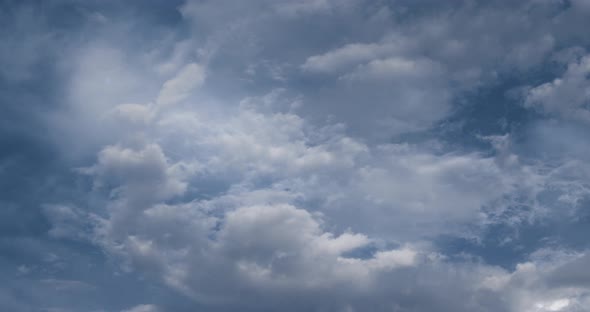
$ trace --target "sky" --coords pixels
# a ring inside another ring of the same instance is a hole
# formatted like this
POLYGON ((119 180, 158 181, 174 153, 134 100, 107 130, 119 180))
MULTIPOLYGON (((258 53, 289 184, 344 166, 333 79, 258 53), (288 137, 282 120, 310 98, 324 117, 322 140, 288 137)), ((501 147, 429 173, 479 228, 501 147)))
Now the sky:
POLYGON ((359 312, 581 312, 590 311, 590 148, 587 138, 590 130, 590 1, 586 0, 418 0, 128 0, 0 0, 0 310, 15 312, 253 312, 276 311, 359 312))

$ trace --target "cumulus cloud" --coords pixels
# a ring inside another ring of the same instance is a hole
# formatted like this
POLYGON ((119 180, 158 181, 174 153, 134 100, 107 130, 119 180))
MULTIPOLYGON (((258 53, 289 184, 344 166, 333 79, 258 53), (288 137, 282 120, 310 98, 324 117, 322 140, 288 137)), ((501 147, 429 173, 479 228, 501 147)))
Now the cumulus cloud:
MULTIPOLYGON (((243 304, 254 309, 275 309, 278 303, 246 300, 270 292, 279 297, 311 292, 332 296, 345 291, 356 298, 348 303, 351 307, 360 304, 356 300, 369 300, 366 294, 393 281, 383 277, 401 270, 435 270, 437 274, 445 274, 447 263, 423 240, 443 235, 477 235, 477 231, 465 234, 470 227, 482 228, 491 223, 523 224, 543 214, 534 203, 536 196, 556 174, 544 175, 519 161, 510 149, 508 136, 486 138, 499 150, 497 158, 475 153, 445 153, 440 146, 397 144, 368 145, 346 135, 343 128, 334 125, 317 128, 292 113, 264 113, 255 109, 251 100, 248 105, 221 116, 173 111, 162 112, 157 122, 148 123, 152 137, 159 144, 149 143, 143 147, 106 146, 98 155, 97 164, 81 171, 94 177, 95 187, 111 189, 106 216, 98 220, 94 240, 122 263, 125 270, 143 272, 151 278, 160 281, 197 301, 224 307, 243 304), (512 209, 515 199, 530 200, 533 210, 513 213, 507 220, 503 214, 512 209), (196 186, 188 202, 176 204, 166 202, 186 196, 190 185, 196 186), (200 189, 214 182, 218 188, 202 198, 200 189), (375 250, 359 257, 353 255, 367 248, 375 250), (325 220, 329 220, 333 231, 326 230, 325 220), (383 242, 396 243, 398 247, 387 247, 383 242), (169 158, 163 150, 174 151, 169 158)), ((502 290, 496 285, 507 278, 491 277, 487 289, 502 290)), ((464 306, 481 308, 482 302, 472 302, 464 306)), ((323 306, 320 298, 309 298, 310 302, 323 306)), ((561 192, 559 178, 552 188, 561 192)), ((477 270, 493 270, 484 266, 477 270)), ((424 285, 416 285, 419 292, 424 285)))
POLYGON ((0 271, 8 280, 0 289, 0 309, 11 310, 160 312, 205 310, 210 311, 584 311, 590 302, 587 231, 590 171, 584 134, 587 130, 588 39, 584 28, 589 13, 583 1, 465 2, 383 2, 314 0, 298 1, 177 1, 160 5, 66 1, 55 4, 1 5, 9 27, 0 37, 19 54, 0 50, 0 97, 8 105, 1 107, 0 139, 8 148, 0 154, 0 172, 6 175, 0 200, 3 238, 0 243, 0 271), (32 21, 31 12, 46 12, 47 20, 32 21), (40 98, 51 102, 46 106, 34 104, 40 98), (524 89, 524 100, 513 95, 524 89))

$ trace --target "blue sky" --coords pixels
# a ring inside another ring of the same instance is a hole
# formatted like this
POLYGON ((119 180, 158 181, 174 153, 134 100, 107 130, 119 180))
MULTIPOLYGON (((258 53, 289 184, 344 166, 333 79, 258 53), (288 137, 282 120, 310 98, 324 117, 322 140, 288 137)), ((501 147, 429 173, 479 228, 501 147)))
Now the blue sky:
POLYGON ((586 139, 590 129, 590 2, 585 0, 473 1, 415 1, 401 0, 103 1, 93 0, 11 1, 0 1, 0 310, 62 312, 281 311, 431 311, 582 312, 590 307, 590 226, 590 148, 586 139))

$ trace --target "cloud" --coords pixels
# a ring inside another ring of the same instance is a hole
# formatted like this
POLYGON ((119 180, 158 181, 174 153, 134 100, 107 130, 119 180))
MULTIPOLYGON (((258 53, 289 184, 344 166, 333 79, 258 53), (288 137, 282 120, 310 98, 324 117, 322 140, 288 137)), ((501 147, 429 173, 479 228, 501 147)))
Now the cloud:
POLYGON ((465 2, 384 2, 313 0, 299 2, 258 0, 249 2, 183 1, 144 4, 66 1, 55 4, 1 4, 4 20, 0 37, 13 54, 0 49, 0 116, 0 140, 6 147, 0 155, 1 188, 0 271, 7 280, 0 289, 0 309, 15 311, 392 311, 584 311, 590 302, 588 277, 582 270, 588 263, 587 227, 590 172, 585 144, 587 100, 587 9, 583 1, 465 2), (510 95, 525 89, 524 101, 510 95))
POLYGON ((119 191, 123 192, 129 197, 138 199, 153 196, 164 199, 170 196, 181 194, 184 190, 186 186, 181 182, 175 179, 169 170, 166 159, 161 149, 158 145, 149 145, 138 151, 117 146, 108 146, 103 149, 98 156, 99 160, 97 166, 83 170, 84 173, 96 175, 98 177, 95 187, 100 187, 105 184, 122 187, 119 191))
MULTIPOLYGON (((393 282, 408 271, 435 276, 451 270, 459 270, 456 282, 468 287, 479 280, 463 280, 470 269, 462 266, 454 267, 423 240, 442 235, 478 235, 478 231, 468 233, 469 227, 483 228, 490 223, 528 222, 529 214, 541 217, 538 210, 518 212, 507 220, 503 215, 518 197, 533 200, 549 178, 534 171, 511 153, 508 136, 489 138, 501 153, 496 157, 473 153, 444 153, 441 146, 398 144, 368 145, 346 135, 343 128, 332 125, 317 129, 296 114, 256 111, 254 99, 233 112, 221 115, 173 110, 160 113, 158 120, 147 124, 152 141, 140 147, 107 146, 98 155, 97 164, 82 171, 94 177, 96 189, 111 190, 104 215, 97 223, 94 241, 118 261, 129 272, 139 272, 209 306, 230 309, 238 304, 253 309, 276 309, 279 302, 250 300, 269 292, 279 299, 305 295, 309 303, 319 307, 327 304, 322 298, 349 294, 348 306, 362 307, 363 300, 384 300, 376 289, 400 284, 393 282), (209 189, 207 196, 199 190, 216 183, 219 189, 209 189)), ((434 300, 415 307, 426 310, 442 302, 451 309, 461 307, 452 303, 434 300)), ((411 285, 416 294, 441 291, 419 283, 411 285)), ((461 306, 483 310, 487 302, 479 299, 461 306)), ((494 295, 472 294, 494 300, 496 307, 503 304, 494 295)), ((401 288, 394 298, 408 300, 401 288)), ((505 278, 499 276, 490 284, 497 285, 505 278)), ((476 270, 494 270, 484 265, 476 270)), ((490 286, 493 291, 500 291, 500 286, 490 286)))
MULTIPOLYGON (((326 124, 319 127, 293 112, 268 110, 263 98, 249 97, 233 110, 214 110, 205 102, 195 111, 189 105, 158 111, 150 105, 114 106, 119 108, 134 107, 151 116, 136 130, 141 139, 121 141, 102 148, 94 165, 80 171, 92 177, 97 196, 106 191, 105 207, 95 222, 93 241, 121 264, 123 270, 144 275, 210 307, 227 308, 243 305, 251 309, 277 309, 279 302, 251 300, 269 292, 278 298, 305 296, 311 306, 326 306, 324 299, 349 294, 350 298, 343 306, 362 308, 364 300, 388 302, 377 289, 397 285, 408 271, 430 277, 448 274, 448 270, 459 270, 453 278, 464 286, 457 292, 483 298, 460 305, 436 298, 444 285, 430 286, 420 283, 412 284, 412 295, 433 298, 424 304, 407 303, 403 306, 425 310, 443 302, 450 309, 486 309, 486 297, 497 308, 503 305, 500 294, 482 294, 466 289, 483 278, 477 274, 494 269, 485 265, 474 269, 446 262, 427 241, 442 235, 475 236, 489 224, 502 223, 517 226, 543 216, 534 202, 536 196, 547 187, 548 176, 556 177, 557 170, 549 175, 537 174, 537 167, 522 163, 510 148, 508 136, 487 138, 498 150, 498 156, 487 156, 482 153, 448 152, 443 144, 402 144, 365 142, 350 135, 341 124, 326 124), (511 211, 519 199, 531 205, 531 211, 511 211), (477 272, 474 280, 462 276, 472 270, 477 272)), ((358 66, 355 73, 366 73, 364 80, 415 76, 431 78, 433 64, 401 60, 387 60, 393 67, 373 65, 377 73, 358 66)), ((553 302, 522 301, 520 297, 508 306, 542 305, 553 308, 553 302)), ((394 298, 410 300, 401 288, 394 298)), ((484 290, 499 292, 502 287, 492 286, 484 290)), ((500 275, 491 285, 496 285, 506 279, 500 275)), ((283 101, 276 93, 272 101, 283 101)), ((166 81, 160 94, 168 88, 166 81)))
POLYGON ((588 110, 588 103, 590 103, 590 92, 588 88, 588 76, 590 72, 590 56, 584 56, 569 63, 566 70, 560 78, 556 78, 551 82, 545 83, 530 89, 527 94, 525 100, 524 105, 538 110, 543 113, 576 120, 587 122, 590 118, 588 110))
POLYGON ((184 66, 175 77, 165 82, 156 100, 157 105, 171 105, 179 102, 187 98, 191 92, 201 86, 205 79, 205 72, 201 65, 193 63, 184 66))
POLYGON ((367 62, 392 53, 399 49, 398 45, 391 43, 382 44, 374 43, 367 44, 353 43, 319 55, 310 56, 302 66, 303 70, 315 72, 333 72, 348 68, 357 64, 367 62))
POLYGON ((142 304, 129 309, 123 310, 120 312, 156 312, 160 311, 155 305, 147 304, 142 304))

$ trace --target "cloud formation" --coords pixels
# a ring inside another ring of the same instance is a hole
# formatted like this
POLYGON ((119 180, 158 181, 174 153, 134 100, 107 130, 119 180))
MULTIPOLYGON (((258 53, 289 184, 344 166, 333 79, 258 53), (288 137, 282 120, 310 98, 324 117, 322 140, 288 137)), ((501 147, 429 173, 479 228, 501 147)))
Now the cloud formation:
POLYGON ((120 311, 124 312, 211 311, 435 311, 586 312, 590 299, 588 220, 590 169, 585 133, 589 130, 589 42, 585 27, 590 11, 585 1, 502 1, 474 2, 327 0, 285 1, 207 1, 133 2, 59 0, 43 3, 32 1, 2 3, 0 60, 0 139, 5 147, 0 154, 0 234, 0 272, 7 277, 0 289, 0 311, 120 311))

